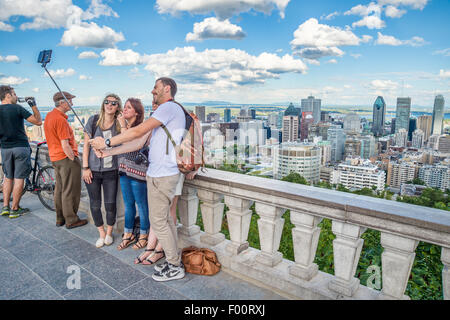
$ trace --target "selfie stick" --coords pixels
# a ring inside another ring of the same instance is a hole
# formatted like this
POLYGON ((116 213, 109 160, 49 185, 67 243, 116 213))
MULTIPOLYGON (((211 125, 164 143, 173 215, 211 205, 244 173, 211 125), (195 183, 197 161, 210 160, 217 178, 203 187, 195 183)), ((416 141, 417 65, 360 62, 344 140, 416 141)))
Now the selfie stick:
MULTIPOLYGON (((59 92, 60 92, 70 108, 82 126, 85 133, 86 132, 87 132, 84 125, 73 108, 68 100, 55 81, 47 69, 46 66, 50 61, 51 55, 52 50, 47 50, 49 51, 42 51, 39 56, 38 61, 45 70, 57 88, 59 92)), ((92 140, 92 138, 89 133, 87 133, 90 139, 91 138, 92 140)))

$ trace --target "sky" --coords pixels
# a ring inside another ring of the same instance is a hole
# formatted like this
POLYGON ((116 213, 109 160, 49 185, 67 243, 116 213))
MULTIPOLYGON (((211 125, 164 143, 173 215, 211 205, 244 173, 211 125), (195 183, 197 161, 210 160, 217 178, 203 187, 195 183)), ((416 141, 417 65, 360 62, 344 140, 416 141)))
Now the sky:
POLYGON ((397 96, 408 96, 412 98, 412 109, 433 106, 435 94, 443 94, 447 106, 450 99, 450 0, 375 0, 371 1, 331 0, 155 0, 0 0, 0 84, 14 85, 18 96, 35 96, 39 105, 51 107, 53 95, 57 90, 37 60, 40 50, 53 49, 52 61, 46 66, 61 88, 77 96, 74 100, 75 106, 99 105, 107 93, 117 93, 124 101, 129 97, 138 97, 147 105, 151 103, 154 80, 163 76, 173 77, 178 85, 177 100, 183 103, 200 103, 206 101, 226 101, 234 103, 253 104, 300 103, 301 99, 312 95, 322 100, 322 106, 348 105, 353 106, 372 106, 378 95, 383 96, 388 106, 395 106, 397 96))

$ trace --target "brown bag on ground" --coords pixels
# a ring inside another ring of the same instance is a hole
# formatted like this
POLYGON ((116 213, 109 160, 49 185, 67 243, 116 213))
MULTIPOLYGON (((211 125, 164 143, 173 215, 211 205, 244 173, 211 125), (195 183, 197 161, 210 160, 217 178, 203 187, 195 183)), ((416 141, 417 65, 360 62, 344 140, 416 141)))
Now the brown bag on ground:
POLYGON ((204 275, 214 275, 220 271, 221 266, 214 251, 206 248, 199 248, 192 246, 182 249, 182 261, 185 267, 186 272, 195 274, 204 275))

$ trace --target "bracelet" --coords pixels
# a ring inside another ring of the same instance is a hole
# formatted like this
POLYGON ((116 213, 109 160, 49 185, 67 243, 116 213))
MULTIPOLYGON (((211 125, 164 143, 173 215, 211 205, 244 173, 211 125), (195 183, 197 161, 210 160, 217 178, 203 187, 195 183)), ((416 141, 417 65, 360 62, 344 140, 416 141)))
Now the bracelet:
POLYGON ((81 169, 86 170, 91 169, 88 167, 84 167, 81 169))

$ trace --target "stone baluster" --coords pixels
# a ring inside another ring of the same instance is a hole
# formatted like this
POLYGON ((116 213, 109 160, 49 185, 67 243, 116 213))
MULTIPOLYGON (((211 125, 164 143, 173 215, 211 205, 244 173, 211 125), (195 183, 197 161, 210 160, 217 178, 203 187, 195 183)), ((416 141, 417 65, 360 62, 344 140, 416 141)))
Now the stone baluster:
POLYGON ((359 226, 338 221, 332 221, 332 232, 336 235, 336 239, 333 241, 334 267, 335 278, 329 283, 329 289, 346 296, 351 297, 359 287, 360 282, 358 278, 354 277, 359 260, 364 240, 360 238, 365 229, 365 228, 359 226))
POLYGON ((389 233, 381 232, 381 245, 383 246, 384 250, 382 254, 382 290, 379 299, 410 299, 404 293, 406 289, 415 256, 415 251, 418 244, 417 240, 410 239, 389 233))
POLYGON ((200 232, 200 227, 196 225, 198 210, 199 199, 198 199, 195 188, 185 186, 179 199, 178 204, 178 210, 180 221, 182 226, 179 230, 181 234, 189 237, 196 234, 200 232))
POLYGON ((282 253, 278 251, 283 229, 284 221, 281 217, 286 210, 275 206, 259 203, 257 202, 255 206, 256 211, 261 218, 257 221, 261 248, 261 252, 256 257, 256 261, 262 264, 272 267, 282 261, 282 253))
POLYGON ((243 199, 238 198, 230 196, 224 196, 224 202, 230 208, 227 212, 227 219, 230 236, 231 243, 227 245, 226 250, 229 254, 236 255, 245 250, 249 247, 248 236, 251 219, 252 212, 249 208, 253 202, 249 200, 243 199))
POLYGON ((320 234, 320 228, 316 226, 321 222, 322 218, 313 216, 313 215, 291 210, 290 215, 290 220, 296 226, 292 230, 294 248, 295 264, 288 269, 290 274, 308 281, 314 277, 318 272, 318 268, 317 264, 313 263, 315 257, 320 234))
POLYGON ((444 266, 443 265, 442 278, 442 283, 444 300, 450 300, 450 248, 448 248, 442 247, 441 256, 441 260, 444 266))
POLYGON ((222 195, 211 191, 199 189, 197 192, 199 198, 203 203, 200 205, 201 209, 202 217, 205 233, 200 238, 201 241, 212 246, 216 245, 224 240, 225 238, 224 234, 220 233, 222 224, 224 205, 221 201, 224 197, 222 195))

